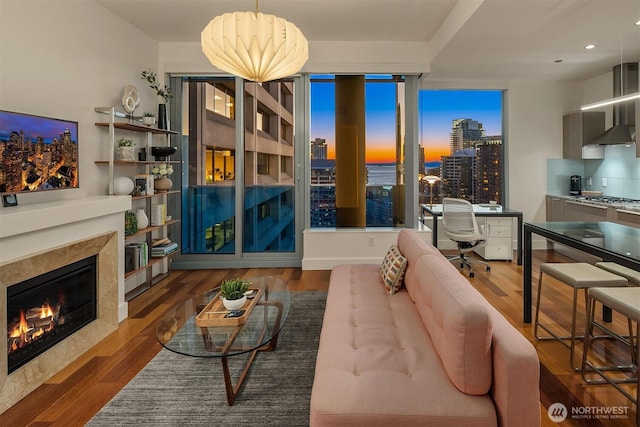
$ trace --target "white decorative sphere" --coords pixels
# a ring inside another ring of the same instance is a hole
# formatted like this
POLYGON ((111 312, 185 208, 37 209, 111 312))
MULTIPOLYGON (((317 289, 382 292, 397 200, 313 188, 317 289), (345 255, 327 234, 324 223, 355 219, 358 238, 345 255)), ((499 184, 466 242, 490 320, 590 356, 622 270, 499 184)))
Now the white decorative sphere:
POLYGON ((114 179, 113 188, 114 194, 119 195, 130 195, 134 188, 134 183, 132 179, 128 177, 118 177, 114 179))

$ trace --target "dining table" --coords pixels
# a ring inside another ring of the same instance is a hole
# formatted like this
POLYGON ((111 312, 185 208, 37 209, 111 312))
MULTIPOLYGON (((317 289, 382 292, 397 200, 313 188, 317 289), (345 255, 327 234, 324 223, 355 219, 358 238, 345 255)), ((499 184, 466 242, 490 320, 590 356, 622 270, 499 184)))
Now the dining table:
MULTIPOLYGON (((537 235, 566 246, 592 255, 605 261, 613 262, 640 272, 640 229, 616 223, 603 221, 604 222, 556 222, 524 223, 523 250, 523 321, 530 324, 532 320, 532 259, 533 255, 532 244, 533 234, 537 235)), ((604 321, 610 321, 610 310, 604 310, 603 315, 604 321)))

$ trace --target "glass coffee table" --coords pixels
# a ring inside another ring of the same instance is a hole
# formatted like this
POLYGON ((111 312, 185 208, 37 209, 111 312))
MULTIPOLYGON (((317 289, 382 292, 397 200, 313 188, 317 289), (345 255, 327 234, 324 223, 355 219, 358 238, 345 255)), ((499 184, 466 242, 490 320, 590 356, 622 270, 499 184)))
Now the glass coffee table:
POLYGON ((279 278, 271 276, 244 279, 251 283, 250 288, 256 290, 255 298, 247 300, 243 308, 245 312, 242 316, 234 318, 225 317, 228 311, 222 305, 218 297, 219 287, 213 289, 189 299, 168 312, 160 321, 156 330, 157 339, 168 350, 191 357, 218 358, 222 362, 228 405, 233 404, 256 356, 259 351, 272 351, 276 348, 278 336, 287 319, 291 304, 287 283, 279 278), (248 353, 248 357, 235 385, 231 381, 228 358, 248 353))

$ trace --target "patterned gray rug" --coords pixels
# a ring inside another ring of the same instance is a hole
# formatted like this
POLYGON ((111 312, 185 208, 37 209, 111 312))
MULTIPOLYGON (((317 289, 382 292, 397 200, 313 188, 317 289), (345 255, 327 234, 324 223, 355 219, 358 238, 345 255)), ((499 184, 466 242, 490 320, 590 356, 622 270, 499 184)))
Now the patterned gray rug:
MULTIPOLYGON (((104 407, 89 421, 88 426, 234 426, 242 425, 308 426, 310 393, 313 382, 316 355, 326 296, 326 292, 292 292, 292 307, 286 324, 279 337, 276 351, 259 353, 233 406, 228 407, 220 359, 207 360, 176 354, 164 349, 104 407)), ((229 359, 236 364, 243 362, 238 356, 229 359)))

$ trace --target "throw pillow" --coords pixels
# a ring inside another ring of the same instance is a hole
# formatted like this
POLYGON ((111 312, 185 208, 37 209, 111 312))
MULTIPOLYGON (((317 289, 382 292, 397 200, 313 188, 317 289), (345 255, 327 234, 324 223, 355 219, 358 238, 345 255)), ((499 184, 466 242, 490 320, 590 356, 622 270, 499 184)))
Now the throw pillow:
POLYGON ((387 293, 391 295, 398 291, 402 285, 402 281, 407 265, 407 260, 400 252, 396 245, 392 244, 387 253, 380 267, 380 272, 381 278, 386 288, 387 293))

